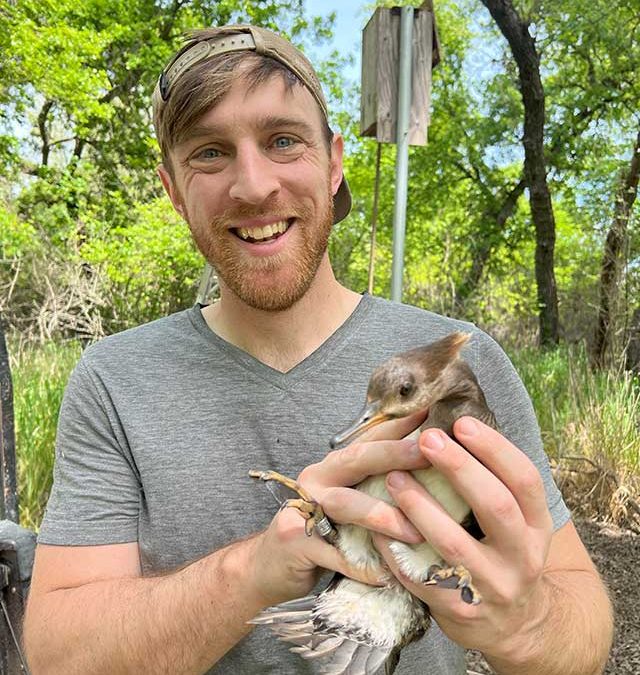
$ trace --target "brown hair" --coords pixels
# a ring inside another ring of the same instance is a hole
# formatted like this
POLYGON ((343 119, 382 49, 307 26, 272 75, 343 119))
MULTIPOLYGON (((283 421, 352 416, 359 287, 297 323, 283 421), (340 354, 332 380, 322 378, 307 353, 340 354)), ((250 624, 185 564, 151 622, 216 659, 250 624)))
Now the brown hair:
MULTIPOLYGON (((162 162, 171 174, 172 168, 169 156, 170 150, 183 139, 203 115, 222 100, 229 91, 237 77, 237 70, 240 64, 246 64, 242 73, 249 90, 263 84, 276 74, 280 76, 288 92, 295 86, 304 86, 300 79, 282 63, 270 57, 259 55, 249 51, 237 51, 217 55, 196 64, 181 75, 172 88, 170 96, 164 105, 155 109, 153 121, 162 155, 162 162)), ((188 41, 175 57, 174 61, 197 42, 219 33, 216 29, 202 29, 189 34, 188 41)), ((323 137, 330 151, 333 134, 322 110, 323 137)))

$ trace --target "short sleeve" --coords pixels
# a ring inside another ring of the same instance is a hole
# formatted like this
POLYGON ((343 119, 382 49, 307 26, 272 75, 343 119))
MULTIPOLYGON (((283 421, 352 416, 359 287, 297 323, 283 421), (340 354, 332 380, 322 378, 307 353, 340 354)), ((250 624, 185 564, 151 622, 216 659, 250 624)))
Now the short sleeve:
POLYGON ((510 360, 499 345, 485 333, 476 333, 473 343, 475 346, 476 374, 489 404, 497 419, 498 427, 502 434, 521 450, 526 453, 538 469, 542 477, 546 492, 548 506, 553 519, 554 529, 560 529, 570 518, 570 513, 552 476, 548 459, 544 449, 539 427, 531 400, 519 376, 510 360))
POLYGON ((140 480, 115 408, 106 388, 83 359, 74 370, 66 389, 60 413, 57 435, 53 487, 38 538, 39 543, 59 545, 97 545, 137 541, 141 494, 140 480))

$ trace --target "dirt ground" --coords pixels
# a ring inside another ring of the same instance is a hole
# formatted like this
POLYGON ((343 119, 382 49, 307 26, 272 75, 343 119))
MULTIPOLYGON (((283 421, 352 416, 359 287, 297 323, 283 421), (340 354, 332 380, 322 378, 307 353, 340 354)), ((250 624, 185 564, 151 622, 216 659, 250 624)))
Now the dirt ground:
MULTIPOLYGON (((640 675, 640 583, 634 578, 640 566, 640 536, 628 531, 591 521, 577 520, 576 527, 609 588, 615 611, 615 635, 613 645, 604 675, 640 675)), ((477 652, 469 652, 467 660, 467 675, 487 675, 494 672, 477 652)))

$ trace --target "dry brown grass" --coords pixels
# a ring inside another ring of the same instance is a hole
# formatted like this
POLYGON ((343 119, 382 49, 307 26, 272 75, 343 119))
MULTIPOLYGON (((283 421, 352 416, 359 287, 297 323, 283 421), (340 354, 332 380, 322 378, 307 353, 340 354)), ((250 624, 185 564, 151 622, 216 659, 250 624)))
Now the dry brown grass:
POLYGON ((575 515, 595 518, 640 532, 640 382, 638 376, 623 370, 591 371, 583 351, 559 350, 548 355, 518 354, 516 359, 518 367, 531 393, 541 426, 546 448, 551 458, 555 477, 575 515))

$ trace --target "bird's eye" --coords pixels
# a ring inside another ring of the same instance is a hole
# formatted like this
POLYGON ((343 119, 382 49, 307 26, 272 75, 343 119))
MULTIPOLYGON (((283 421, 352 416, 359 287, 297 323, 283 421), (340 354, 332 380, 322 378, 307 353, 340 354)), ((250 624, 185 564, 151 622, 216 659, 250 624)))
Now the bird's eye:
POLYGON ((404 398, 411 394, 413 390, 413 384, 409 382, 404 382, 400 387, 399 392, 400 396, 404 398))

